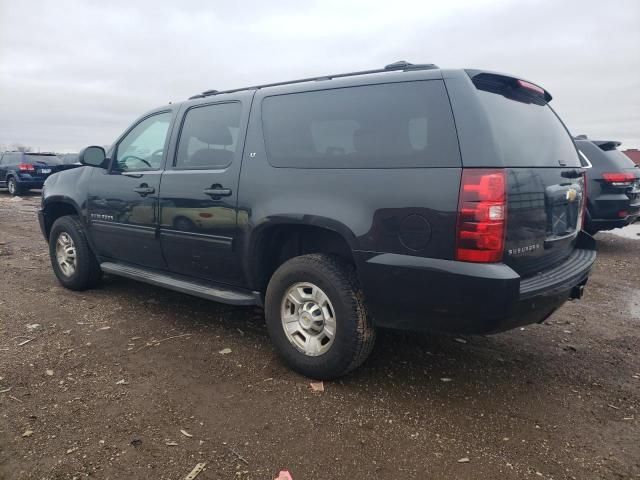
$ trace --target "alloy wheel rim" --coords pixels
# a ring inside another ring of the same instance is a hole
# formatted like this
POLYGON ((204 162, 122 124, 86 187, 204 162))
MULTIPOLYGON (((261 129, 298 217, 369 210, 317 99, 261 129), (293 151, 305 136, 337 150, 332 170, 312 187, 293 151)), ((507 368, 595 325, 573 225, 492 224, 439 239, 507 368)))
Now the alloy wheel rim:
POLYGON ((291 344, 302 353, 308 356, 318 356, 328 352, 334 340, 336 331, 336 320, 335 311, 326 293, 316 285, 308 282, 301 282, 293 285, 287 290, 281 305, 281 319, 284 333, 291 344))
POLYGON ((62 232, 58 237, 56 243, 56 258, 61 271, 67 277, 72 276, 76 270, 76 250, 75 245, 71 237, 66 232, 62 232))
POLYGON ((8 189, 10 194, 15 194, 15 181, 12 179, 10 179, 8 183, 8 189))

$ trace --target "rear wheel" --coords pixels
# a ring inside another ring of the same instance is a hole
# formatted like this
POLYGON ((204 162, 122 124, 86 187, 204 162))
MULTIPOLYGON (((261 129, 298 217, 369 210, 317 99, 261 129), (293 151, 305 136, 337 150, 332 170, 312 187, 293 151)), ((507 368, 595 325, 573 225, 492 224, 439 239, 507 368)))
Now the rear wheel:
POLYGON ((339 377, 355 369, 364 362, 372 350, 375 339, 375 331, 367 315, 363 297, 353 266, 334 256, 319 254, 312 254, 294 258, 286 262, 273 274, 267 289, 265 311, 269 334, 278 352, 293 369, 311 378, 328 379, 339 377))
POLYGON ((64 216, 54 221, 49 237, 49 249, 52 266, 58 281, 65 287, 72 290, 83 290, 96 286, 102 278, 102 272, 95 256, 90 248, 82 225, 77 216, 64 216))
POLYGON ((22 189, 16 180, 15 177, 10 177, 7 182, 8 193, 9 192, 11 196, 17 196, 21 194, 22 193, 22 189))

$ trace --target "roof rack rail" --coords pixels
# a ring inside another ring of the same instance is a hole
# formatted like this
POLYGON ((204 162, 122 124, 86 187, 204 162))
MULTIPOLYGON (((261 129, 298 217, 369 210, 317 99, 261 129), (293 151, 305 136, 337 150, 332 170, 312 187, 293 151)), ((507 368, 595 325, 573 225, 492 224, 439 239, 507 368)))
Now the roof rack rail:
POLYGON ((271 87, 316 81, 321 81, 347 77, 394 71, 407 71, 435 69, 440 68, 434 64, 414 64, 404 61, 398 61, 387 65, 381 69, 376 69, 327 75, 315 77, 311 77, 295 80, 271 83, 221 91, 215 90, 208 90, 202 93, 191 96, 189 100, 207 97, 220 94, 231 93, 247 90, 254 90, 271 87))

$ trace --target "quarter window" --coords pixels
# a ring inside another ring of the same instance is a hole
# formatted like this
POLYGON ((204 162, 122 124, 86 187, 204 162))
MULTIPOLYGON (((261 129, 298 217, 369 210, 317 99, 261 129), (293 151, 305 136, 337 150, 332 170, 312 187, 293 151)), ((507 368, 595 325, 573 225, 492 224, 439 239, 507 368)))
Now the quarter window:
POLYGON ((118 144, 116 156, 116 169, 122 171, 156 170, 161 168, 171 116, 171 112, 165 112, 148 117, 136 125, 118 144))
POLYGON ((175 164, 175 168, 190 169, 217 169, 226 167, 231 164, 236 154, 242 106, 237 102, 209 105, 191 108, 186 113, 180 137, 175 164))
POLYGON ((434 80, 360 86, 265 97, 262 104, 262 120, 269 161, 273 166, 301 168, 391 168, 460 166, 460 160, 456 133, 448 98, 442 81, 434 80))

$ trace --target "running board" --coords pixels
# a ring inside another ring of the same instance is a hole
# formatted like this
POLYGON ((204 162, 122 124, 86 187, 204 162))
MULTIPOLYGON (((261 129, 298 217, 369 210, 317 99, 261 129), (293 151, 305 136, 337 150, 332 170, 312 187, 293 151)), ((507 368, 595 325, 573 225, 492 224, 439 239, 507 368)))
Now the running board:
POLYGON ((255 305, 262 306, 261 295, 257 292, 252 292, 212 286, 189 279, 138 267, 110 262, 105 262, 100 264, 101 269, 106 273, 124 277, 198 297, 223 303, 234 305, 255 305))

